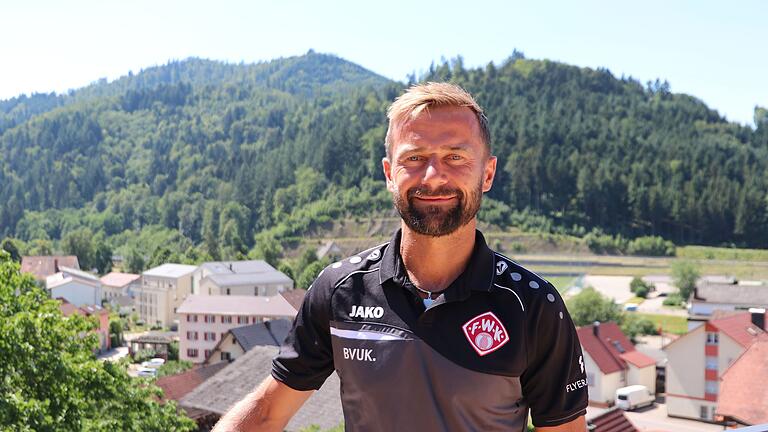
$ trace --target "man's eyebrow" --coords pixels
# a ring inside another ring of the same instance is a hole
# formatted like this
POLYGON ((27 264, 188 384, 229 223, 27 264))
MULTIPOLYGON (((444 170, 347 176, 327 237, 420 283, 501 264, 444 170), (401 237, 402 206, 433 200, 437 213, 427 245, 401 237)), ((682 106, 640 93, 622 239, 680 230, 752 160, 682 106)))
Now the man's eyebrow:
MULTIPOLYGON (((426 147, 413 144, 401 144, 399 153, 402 154, 422 151, 426 149, 426 147)), ((438 147, 439 150, 458 151, 470 151, 472 147, 468 144, 457 144, 451 145, 442 146, 438 147)))

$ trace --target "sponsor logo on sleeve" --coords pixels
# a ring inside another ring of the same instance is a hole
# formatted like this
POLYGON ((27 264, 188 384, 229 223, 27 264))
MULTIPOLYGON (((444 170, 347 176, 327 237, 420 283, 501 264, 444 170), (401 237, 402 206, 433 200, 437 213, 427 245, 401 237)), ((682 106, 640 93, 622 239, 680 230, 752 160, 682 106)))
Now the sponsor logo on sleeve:
POLYGON ((493 352, 500 348, 509 341, 509 336, 501 321, 493 313, 489 311, 473 318, 463 325, 462 328, 466 337, 478 355, 484 356, 493 352))
POLYGON ((501 275, 508 267, 508 264, 504 261, 498 261, 496 265, 496 273, 497 275, 501 275))

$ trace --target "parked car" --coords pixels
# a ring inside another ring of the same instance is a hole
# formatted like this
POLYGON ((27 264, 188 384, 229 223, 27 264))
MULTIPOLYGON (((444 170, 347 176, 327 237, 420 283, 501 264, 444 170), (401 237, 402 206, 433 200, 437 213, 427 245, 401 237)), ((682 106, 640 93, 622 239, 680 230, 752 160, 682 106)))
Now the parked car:
POLYGON ((164 365, 165 361, 164 359, 160 358, 153 358, 149 360, 141 363, 141 366, 145 368, 151 368, 155 369, 160 367, 164 365))
POLYGON ((138 369, 138 371, 137 375, 140 377, 155 377, 157 374, 157 369, 145 367, 142 367, 138 369))
POLYGON ((655 396, 651 394, 647 387, 642 385, 633 385, 631 386, 623 387, 616 390, 615 401, 616 406, 627 411, 646 406, 649 406, 653 404, 655 400, 655 396))

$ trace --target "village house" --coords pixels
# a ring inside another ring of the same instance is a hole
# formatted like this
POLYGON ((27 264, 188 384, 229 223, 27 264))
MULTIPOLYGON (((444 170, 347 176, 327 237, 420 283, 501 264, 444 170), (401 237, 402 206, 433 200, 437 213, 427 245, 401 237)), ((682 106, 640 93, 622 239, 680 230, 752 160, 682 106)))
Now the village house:
MULTIPOLYGON (((256 346, 231 363, 224 363, 226 366, 212 377, 206 380, 181 399, 179 406, 186 411, 191 418, 197 421, 200 429, 213 424, 235 404, 251 392, 271 372, 272 360, 280 349, 274 346, 256 346)), ((337 374, 333 372, 318 391, 313 392, 283 429, 289 432, 312 430, 327 430, 338 426, 344 419, 340 396, 340 381, 337 374)))
POLYGON ((65 299, 70 303, 78 307, 89 305, 100 305, 102 297, 102 289, 100 280, 96 276, 78 269, 61 266, 58 272, 46 278, 46 287, 50 294, 50 298, 61 298, 65 299))
POLYGON ((268 296, 273 296, 285 291, 293 289, 293 280, 264 261, 260 260, 251 260, 247 261, 207 262, 200 265, 195 271, 192 277, 192 293, 204 295, 268 296))
POLYGON ((286 319, 276 319, 269 321, 248 325, 231 329, 224 335, 216 345, 211 353, 205 359, 205 364, 215 364, 221 362, 232 361, 241 356, 255 346, 280 346, 290 331, 292 323, 286 319))
POLYGON ((634 346, 622 332, 617 324, 613 322, 608 322, 580 327, 576 330, 582 347, 584 368, 586 372, 590 405, 609 406, 614 404, 616 389, 630 385, 645 385, 651 393, 655 393, 656 371, 656 360, 636 350, 634 346))
POLYGON ((72 255, 68 256, 56 255, 58 256, 23 256, 21 263, 21 273, 31 273, 36 280, 44 283, 48 277, 60 271, 60 267, 66 267, 80 270, 78 258, 72 255))
POLYGON ((135 308, 142 320, 148 324, 169 327, 178 323, 177 309, 191 292, 192 282, 192 273, 196 270, 197 266, 167 263, 148 270, 142 273, 141 284, 134 292, 135 308))
POLYGON ((665 347, 668 358, 666 370, 666 400, 668 415, 707 421, 714 421, 720 392, 720 380, 728 368, 756 341, 767 338, 765 328, 765 309, 754 309, 748 312, 725 312, 715 313, 711 320, 682 336, 665 347))
POLYGON ((739 281, 733 278, 717 277, 705 277, 698 281, 689 301, 689 331, 707 321, 715 311, 745 311, 751 308, 768 308, 768 284, 761 281, 739 281))
POLYGON ((216 296, 190 295, 178 309, 178 313, 180 317, 179 336, 180 340, 179 353, 180 360, 186 360, 196 363, 202 363, 211 355, 219 340, 225 336, 230 329, 247 325, 282 318, 292 320, 298 312, 282 296, 277 295, 269 297, 255 296, 216 296))
POLYGON ((117 299, 124 296, 133 297, 135 291, 141 284, 141 275, 128 273, 115 272, 111 272, 100 278, 102 286, 102 291, 103 299, 108 301, 111 303, 117 299))
POLYGON ((68 317, 77 314, 88 317, 96 317, 99 326, 93 331, 98 337, 99 342, 98 351, 105 351, 111 349, 111 344, 109 336, 109 314, 107 310, 97 305, 88 305, 78 306, 69 302, 63 298, 55 298, 60 302, 59 309, 64 317, 68 317))
POLYGON ((768 337, 762 337, 748 348, 726 371, 721 377, 720 392, 716 412, 716 420, 724 422, 730 426, 750 426, 762 424, 768 425, 768 337))

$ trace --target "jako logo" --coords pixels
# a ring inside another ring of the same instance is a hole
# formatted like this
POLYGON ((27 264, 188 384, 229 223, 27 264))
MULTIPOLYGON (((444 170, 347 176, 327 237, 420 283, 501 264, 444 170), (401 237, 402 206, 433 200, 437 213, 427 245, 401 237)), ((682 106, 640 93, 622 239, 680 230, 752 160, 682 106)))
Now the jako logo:
POLYGON ((508 333, 499 319, 490 311, 477 316, 470 320, 462 326, 465 335, 476 352, 481 356, 486 355, 500 348, 509 341, 508 333))
POLYGON ((367 306, 365 307, 361 306, 353 305, 349 316, 352 318, 358 317, 361 318, 381 318, 384 312, 382 307, 377 307, 367 306))

